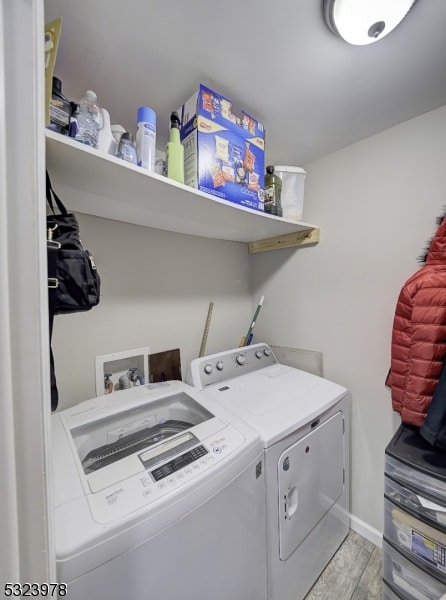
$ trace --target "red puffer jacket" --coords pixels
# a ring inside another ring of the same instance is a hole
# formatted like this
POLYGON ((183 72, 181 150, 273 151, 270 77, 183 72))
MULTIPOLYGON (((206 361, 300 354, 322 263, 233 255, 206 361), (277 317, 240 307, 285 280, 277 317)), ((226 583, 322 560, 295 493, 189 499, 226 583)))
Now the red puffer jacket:
POLYGON ((445 215, 438 220, 439 226, 426 254, 425 263, 403 286, 398 299, 394 318, 391 347, 391 368, 386 383, 391 388, 392 404, 393 409, 400 414, 403 423, 418 426, 423 424, 440 375, 446 353, 446 220, 445 215))

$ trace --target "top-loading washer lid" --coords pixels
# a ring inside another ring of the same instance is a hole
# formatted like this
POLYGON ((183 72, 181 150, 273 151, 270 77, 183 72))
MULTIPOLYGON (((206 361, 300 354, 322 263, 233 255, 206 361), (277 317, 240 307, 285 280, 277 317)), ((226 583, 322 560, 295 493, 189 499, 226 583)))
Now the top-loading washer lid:
MULTIPOLYGON (((83 472, 87 475, 94 473, 154 445, 163 445, 165 440, 212 418, 213 414, 197 402, 183 390, 134 406, 122 405, 119 411, 105 410, 94 418, 83 420, 79 424, 76 419, 66 419, 67 430, 73 441, 83 472)), ((115 483, 111 479, 110 484, 115 483)))
POLYGON ((339 401, 348 392, 344 387, 309 373, 281 364, 274 364, 262 369, 207 387, 202 393, 217 401, 257 430, 260 434, 264 447, 268 447, 297 429, 311 422, 339 401))

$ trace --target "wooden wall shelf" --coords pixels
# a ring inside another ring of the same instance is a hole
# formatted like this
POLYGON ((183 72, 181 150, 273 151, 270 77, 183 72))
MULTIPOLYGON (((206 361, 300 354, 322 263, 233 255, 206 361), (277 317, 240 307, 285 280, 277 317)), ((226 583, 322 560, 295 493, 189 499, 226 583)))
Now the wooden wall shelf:
POLYGON ((150 173, 112 156, 103 154, 72 139, 46 130, 46 164, 56 191, 61 197, 69 210, 81 213, 168 231, 210 238, 248 243, 248 252, 253 253, 294 246, 313 245, 319 241, 319 230, 315 225, 291 221, 248 209, 180 184, 155 173, 150 173))

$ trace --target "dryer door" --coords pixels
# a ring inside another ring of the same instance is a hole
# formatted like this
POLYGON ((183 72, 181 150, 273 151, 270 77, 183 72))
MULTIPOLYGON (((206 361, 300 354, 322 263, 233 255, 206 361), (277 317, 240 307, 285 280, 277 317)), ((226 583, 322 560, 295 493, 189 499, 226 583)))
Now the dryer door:
POLYGON ((344 483, 344 435, 343 412, 338 412, 284 451, 279 458, 278 467, 279 499, 279 533, 280 559, 285 562, 315 526, 333 506, 342 494, 344 483))

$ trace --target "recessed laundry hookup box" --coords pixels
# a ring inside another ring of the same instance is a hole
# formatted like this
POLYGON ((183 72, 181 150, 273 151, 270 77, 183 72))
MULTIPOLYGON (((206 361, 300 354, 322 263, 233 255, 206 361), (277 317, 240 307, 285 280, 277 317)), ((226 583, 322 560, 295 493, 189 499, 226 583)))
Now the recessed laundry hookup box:
POLYGON ((149 346, 141 348, 117 352, 112 354, 97 356, 95 358, 95 365, 96 395, 100 396, 132 387, 145 384, 149 382, 149 360, 150 350, 149 346))
POLYGON ((178 111, 180 119, 180 134, 184 149, 185 184, 199 190, 252 209, 263 211, 264 165, 264 149, 265 145, 263 125, 242 110, 239 116, 232 112, 233 104, 230 99, 201 84, 199 88, 182 106, 178 111))

